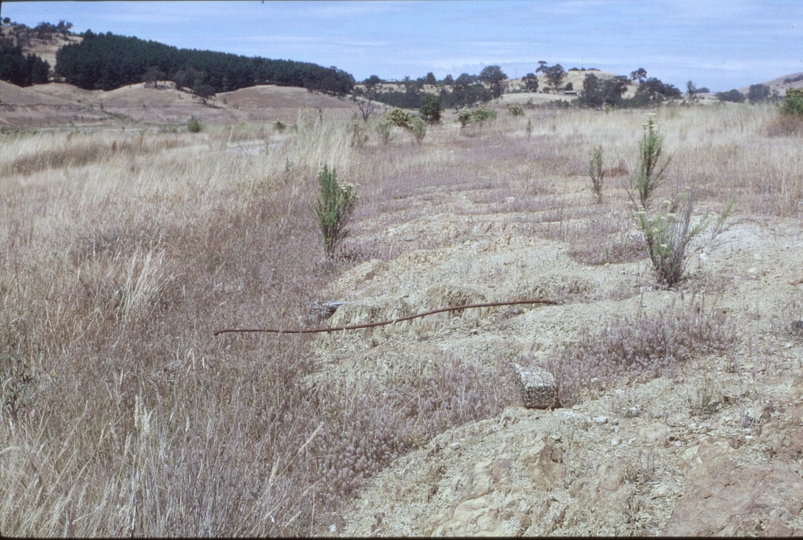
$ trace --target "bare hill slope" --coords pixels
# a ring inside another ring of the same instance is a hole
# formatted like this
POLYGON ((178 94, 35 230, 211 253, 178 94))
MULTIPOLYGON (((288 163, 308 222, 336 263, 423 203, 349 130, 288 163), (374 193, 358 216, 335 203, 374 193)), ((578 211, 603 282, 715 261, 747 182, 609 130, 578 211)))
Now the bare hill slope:
POLYGON ((173 83, 161 83, 158 88, 147 88, 142 84, 131 85, 110 91, 86 90, 64 83, 52 83, 23 89, 0 81, 0 123, 9 126, 44 126, 74 124, 121 123, 184 123, 193 115, 207 123, 237 123, 247 121, 294 121, 299 111, 307 108, 328 110, 330 116, 351 116, 357 107, 348 101, 295 88, 266 85, 242 89, 234 92, 219 94, 205 103, 185 91, 176 90, 173 83))

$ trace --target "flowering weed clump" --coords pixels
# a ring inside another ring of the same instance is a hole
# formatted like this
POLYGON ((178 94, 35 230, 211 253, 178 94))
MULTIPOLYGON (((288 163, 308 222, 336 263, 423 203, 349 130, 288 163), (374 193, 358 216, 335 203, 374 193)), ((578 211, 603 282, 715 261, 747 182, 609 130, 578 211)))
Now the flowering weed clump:
POLYGON ((513 403, 514 399, 506 390, 513 383, 502 374, 513 371, 498 365, 477 366, 465 363, 457 357, 447 357, 441 367, 429 374, 418 368, 407 374, 401 384, 384 388, 371 378, 367 383, 346 383, 333 385, 322 394, 331 403, 321 403, 322 409, 333 412, 316 439, 318 476, 322 481, 319 489, 320 503, 331 508, 352 493, 364 480, 407 451, 425 444, 440 432, 469 422, 491 417, 513 403))
POLYGON ((554 351, 542 365, 555 376, 558 387, 558 396, 562 406, 570 406, 581 401, 585 391, 593 392, 624 379, 651 378, 659 376, 672 368, 676 363, 688 361, 699 355, 727 351, 735 341, 736 335, 735 327, 724 315, 704 310, 702 304, 693 302, 688 306, 677 308, 674 303, 652 315, 631 320, 627 317, 615 319, 596 332, 584 328, 577 342, 554 351))

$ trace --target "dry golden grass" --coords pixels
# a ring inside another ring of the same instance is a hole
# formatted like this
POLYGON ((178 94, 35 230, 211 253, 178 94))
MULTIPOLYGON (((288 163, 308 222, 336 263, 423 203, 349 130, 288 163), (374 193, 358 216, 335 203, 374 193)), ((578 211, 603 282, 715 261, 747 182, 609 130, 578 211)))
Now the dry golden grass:
MULTIPOLYGON (((401 131, 387 147, 373 136, 364 146, 352 146, 345 121, 318 122, 317 112, 300 113, 295 125, 279 134, 269 126, 212 127, 200 134, 117 131, 4 133, 0 135, 0 369, 3 402, 0 425, 0 530, 6 535, 274 535, 315 533, 353 488, 395 457, 452 425, 494 414, 508 399, 480 382, 489 375, 454 359, 438 373, 411 372, 409 385, 391 391, 345 381, 317 386, 303 382, 316 368, 305 337, 211 336, 214 328, 237 326, 294 327, 302 324, 309 305, 336 274, 357 260, 394 258, 408 248, 437 248, 448 240, 432 238, 428 245, 392 243, 382 231, 419 216, 451 211, 450 200, 463 196, 492 206, 531 233, 565 241, 578 259, 591 264, 638 258, 640 251, 626 209, 625 176, 612 176, 603 188, 604 204, 595 204, 586 171, 593 146, 605 145, 605 166, 633 169, 645 112, 535 111, 526 113, 535 126, 529 140, 524 129, 527 119, 503 115, 495 122, 462 130, 452 122, 430 130, 420 147, 401 131), (359 184, 361 199, 341 263, 326 263, 312 212, 317 169, 325 163, 336 168, 341 179, 359 184)), ((803 199, 799 138, 766 131, 777 115, 772 108, 744 107, 664 108, 658 114, 672 158, 671 179, 658 198, 693 185, 707 207, 717 208, 736 196, 741 217, 798 217, 803 199)), ((447 241, 463 243, 471 231, 447 241)))

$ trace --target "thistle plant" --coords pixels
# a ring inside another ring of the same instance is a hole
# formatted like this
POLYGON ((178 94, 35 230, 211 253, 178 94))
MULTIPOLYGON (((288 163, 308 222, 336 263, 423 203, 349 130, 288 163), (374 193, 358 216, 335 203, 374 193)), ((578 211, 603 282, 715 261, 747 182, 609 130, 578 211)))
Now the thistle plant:
MULTIPOLYGON (((667 158, 661 165, 660 163, 663 152, 664 135, 658 131, 654 121, 651 117, 644 126, 644 133, 639 145, 639 154, 635 176, 631 180, 636 191, 643 210, 647 210, 649 200, 654 191, 664 180, 664 173, 672 158, 667 158)), ((630 199, 635 203, 633 193, 629 192, 630 199)))
POLYGON ((589 165, 589 174, 592 184, 592 188, 597 197, 597 202, 602 203, 602 188, 604 176, 603 163, 603 146, 595 147, 589 165))
POLYGON ((325 251, 329 258, 333 258, 340 243, 348 234, 346 226, 356 206, 358 198, 356 186, 349 184, 338 184, 335 168, 330 171, 325 164, 318 176, 321 188, 320 195, 316 201, 315 211, 321 232, 325 251))

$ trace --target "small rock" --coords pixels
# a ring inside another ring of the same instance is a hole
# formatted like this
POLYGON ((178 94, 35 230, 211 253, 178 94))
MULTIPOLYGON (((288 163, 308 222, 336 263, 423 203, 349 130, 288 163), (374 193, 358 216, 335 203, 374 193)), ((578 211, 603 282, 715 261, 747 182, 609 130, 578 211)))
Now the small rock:
POLYGON ((523 402, 525 407, 530 408, 544 409, 554 407, 557 403, 556 383, 553 375, 544 369, 531 367, 525 368, 515 364, 515 369, 517 373, 523 402))
POLYGON ((604 424, 608 422, 608 418, 605 416, 599 416, 594 419, 594 422, 600 424, 604 424))
POLYGON ((618 438, 614 437, 611 441, 611 445, 615 446, 618 445, 619 445, 620 441, 618 438))
POLYGON ((331 317, 339 307, 348 303, 343 301, 335 302, 322 302, 314 301, 309 308, 309 318, 310 322, 319 322, 331 317))

